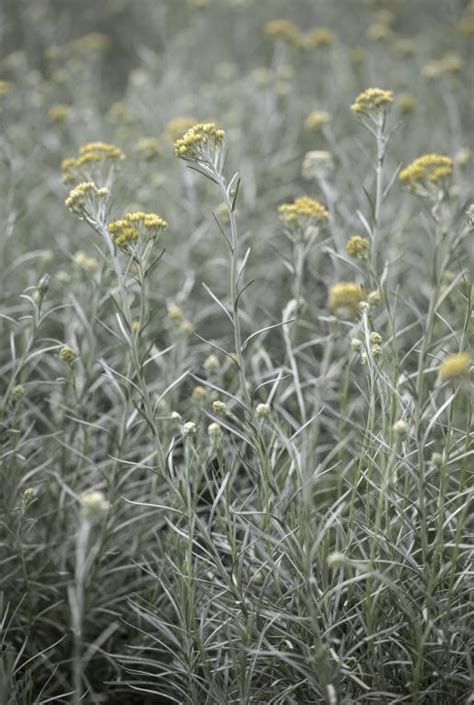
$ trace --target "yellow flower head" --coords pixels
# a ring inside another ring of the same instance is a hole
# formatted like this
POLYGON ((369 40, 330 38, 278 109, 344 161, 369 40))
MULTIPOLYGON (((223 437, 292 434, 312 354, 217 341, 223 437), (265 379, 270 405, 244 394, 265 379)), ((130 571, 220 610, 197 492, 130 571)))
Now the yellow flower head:
POLYGON ((198 123, 191 128, 179 139, 175 143, 175 152, 178 157, 188 161, 192 161, 209 162, 214 163, 216 157, 223 147, 225 139, 225 134, 223 130, 218 128, 214 122, 207 123, 198 123))
POLYGON ((101 211, 105 200, 109 194, 108 188, 98 188, 94 182, 81 182, 74 188, 70 192, 65 202, 66 205, 70 211, 82 219, 86 216, 93 216, 101 211))
POLYGON ((352 318, 356 316, 359 311, 359 305, 364 299, 363 291, 360 285, 354 282, 339 282, 330 287, 329 292, 329 298, 328 302, 330 310, 336 315, 342 318, 352 318))
POLYGON ((350 238, 346 244, 346 250, 349 255, 355 258, 361 258, 365 257, 369 250, 370 244, 368 239, 357 235, 355 235, 350 238))
POLYGON ((299 30, 295 24, 285 19, 277 19, 269 22, 265 25, 264 32, 266 36, 273 40, 282 40, 298 48, 302 46, 303 41, 299 30))
POLYGON ((51 107, 48 112, 48 119, 53 123, 60 123, 64 122, 67 118, 70 110, 69 106, 62 104, 58 104, 51 107))
POLYGON ((77 356, 75 351, 68 345, 64 345, 59 352, 59 356, 62 361, 68 364, 72 364, 75 360, 77 356))
POLYGON ((161 147, 159 141, 154 137, 144 137, 137 142, 135 147, 136 151, 144 160, 149 161, 154 159, 161 154, 161 147))
POLYGON ((278 211, 280 221, 290 226, 305 229, 310 226, 316 226, 325 223, 329 218, 329 214, 326 208, 318 201, 306 196, 298 198, 292 203, 288 203, 280 205, 278 211))
POLYGON ((415 108, 416 104, 416 100, 414 96, 410 93, 403 93, 399 95, 398 104, 401 112, 406 113, 411 112, 415 108))
POLYGON ((440 59, 428 62, 422 69, 422 76, 425 80, 429 81, 438 79, 442 77, 459 73, 462 67, 462 61, 458 55, 453 53, 449 53, 440 59))
POLYGON ((466 374, 469 370, 471 361, 469 354, 465 352, 454 354, 452 354, 445 357, 439 368, 439 375, 442 380, 450 380, 458 378, 466 374))
POLYGON ((73 258, 74 262, 85 269, 93 271, 98 269, 98 263, 96 259, 87 255, 83 250, 79 250, 74 254, 73 258))
POLYGON ((9 81, 5 80, 0 80, 0 97, 9 94, 11 90, 11 84, 9 81))
POLYGON ((114 243, 121 249, 126 251, 131 246, 138 242, 141 236, 148 240, 151 237, 157 237, 161 231, 167 228, 167 223, 160 215, 153 213, 147 213, 138 211, 127 213, 122 219, 114 221, 107 226, 108 231, 112 235, 114 243))
POLYGON ((371 117, 378 116, 389 108, 393 101, 394 95, 392 91, 389 91, 378 88, 368 88, 357 97, 351 108, 354 113, 371 117))
POLYGON ((305 48, 308 49, 328 47, 335 43, 336 38, 333 32, 328 27, 316 27, 304 36, 302 40, 305 48))
POLYGON ((447 181, 452 174, 453 163, 450 157, 434 153, 421 156, 400 172, 399 178, 403 185, 410 191, 423 195, 429 194, 429 186, 444 187, 447 181))
POLYGON ((106 177, 115 164, 124 159, 124 154, 120 148, 111 144, 100 142, 92 142, 84 145, 80 147, 78 156, 64 159, 62 163, 63 177, 66 182, 74 181, 83 176, 89 177, 93 175, 99 180, 106 177))
POLYGON ((311 112, 307 117, 305 121, 305 128, 315 131, 319 130, 323 125, 329 123, 331 119, 330 114, 326 111, 317 110, 311 112))

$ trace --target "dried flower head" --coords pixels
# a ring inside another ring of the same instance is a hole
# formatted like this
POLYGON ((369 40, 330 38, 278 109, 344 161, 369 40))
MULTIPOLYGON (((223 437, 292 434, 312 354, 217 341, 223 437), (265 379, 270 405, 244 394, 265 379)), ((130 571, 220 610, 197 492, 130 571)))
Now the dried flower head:
POLYGON ((75 263, 87 270, 94 271, 98 269, 98 263, 96 259, 87 255, 83 250, 79 250, 73 255, 73 259, 75 263))
POLYGON ((398 435, 400 436, 404 436, 407 434, 408 430, 408 425, 406 421, 402 419, 399 419, 394 423, 393 428, 393 432, 398 435))
POLYGON ((218 423, 214 422, 209 425, 207 430, 209 436, 213 443, 218 443, 221 439, 223 435, 222 427, 218 423))
POLYGON ((212 404, 212 408, 213 412, 217 415, 225 415, 227 411, 227 407, 225 403, 219 400, 215 400, 212 404))
POLYGON ((52 106, 48 111, 48 118, 50 122, 55 123, 61 123, 65 121, 68 117, 70 112, 70 107, 64 104, 58 104, 52 106))
POLYGON ((277 19, 269 22, 265 25, 264 32, 267 37, 273 40, 281 40, 298 48, 302 47, 303 40, 298 27, 293 23, 284 19, 277 19))
POLYGON ((305 230, 306 228, 323 224, 329 220, 329 214, 326 208, 318 201, 307 196, 296 198, 293 203, 288 203, 280 205, 278 209, 279 218, 281 222, 291 227, 305 230))
POLYGON ((358 235, 355 235, 350 238, 346 244, 346 250, 349 255, 355 258, 365 258, 369 251, 370 244, 368 239, 358 235))
POLYGON ((98 188, 94 182, 82 182, 72 189, 65 201, 65 203, 69 210, 80 218, 91 218, 101 220, 105 213, 106 200, 109 193, 108 189, 104 187, 98 188))
POLYGON ((424 155, 419 157, 400 172, 399 178, 403 185, 410 191, 422 195, 432 195, 434 186, 436 192, 440 189, 445 189, 452 174, 453 162, 451 158, 447 156, 434 153, 424 155))
POLYGON ((350 109, 356 114, 379 120, 386 112, 393 102, 394 98, 393 92, 377 88, 368 88, 358 96, 350 109))
POLYGON ((334 168, 334 163, 333 158, 330 152, 323 150, 312 150, 306 154, 303 163, 303 167, 302 171, 304 178, 308 179, 322 177, 326 177, 334 168))
POLYGON ((64 159, 62 163, 63 176, 63 180, 68 183, 81 180, 85 177, 87 179, 93 179, 98 182, 107 183, 110 179, 118 163, 124 159, 124 155, 121 149, 114 145, 102 142, 88 143, 80 147, 78 156, 64 159))
POLYGON ((325 124, 329 123, 331 119, 330 114, 326 111, 319 110, 315 110, 310 113, 307 117, 305 121, 305 127, 310 130, 317 131, 325 124))
POLYGON ((360 285, 354 282, 339 282, 330 287, 329 292, 329 300, 328 302, 330 310, 336 315, 342 318, 352 318, 356 316, 359 311, 359 304, 363 301, 364 297, 363 291, 360 285))
POLYGON ((131 246, 135 245, 142 239, 146 242, 151 238, 155 238, 169 225, 162 217, 155 213, 147 213, 140 211, 127 213, 123 218, 109 224, 107 228, 113 239, 114 244, 121 249, 125 251, 129 250, 131 246))
POLYGON ((301 41, 304 48, 310 50, 314 48, 323 48, 331 46, 336 42, 336 36, 328 27, 315 27, 302 37, 301 41))
POLYGON ((161 147, 158 139, 154 137, 143 137, 136 143, 135 150, 139 155, 142 158, 147 161, 150 161, 157 158, 161 153, 161 147))
POLYGON ((458 378, 466 374, 470 368, 471 360, 469 354, 465 352, 461 352, 456 354, 452 354, 445 357, 439 368, 439 376, 444 381, 458 378))
POLYGON ((214 122, 207 123, 198 123, 191 128, 179 139, 175 143, 175 152, 178 157, 188 161, 194 161, 206 164, 216 165, 225 143, 225 134, 223 130, 218 128, 214 122))
POLYGON ((381 42, 387 40, 391 35, 391 28, 388 23, 384 22, 376 22, 369 26, 367 33, 367 38, 372 41, 377 42, 381 42))
POLYGON ((189 422, 184 423, 182 429, 184 437, 185 436, 193 435, 197 433, 197 427, 195 423, 191 422, 187 421, 189 422))
POLYGON ((447 76, 459 73, 462 67, 462 59, 456 54, 452 53, 448 53, 440 59, 428 62, 422 69, 422 76, 425 80, 430 81, 438 79, 447 76))

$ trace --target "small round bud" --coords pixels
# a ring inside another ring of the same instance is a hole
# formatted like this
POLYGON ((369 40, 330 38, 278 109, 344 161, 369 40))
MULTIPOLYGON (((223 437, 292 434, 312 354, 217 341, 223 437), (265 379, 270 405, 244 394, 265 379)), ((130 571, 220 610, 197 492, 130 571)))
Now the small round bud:
POLYGON ((375 345, 372 345, 372 354, 374 358, 379 358, 381 354, 381 346, 377 344, 373 344, 375 345))
POLYGON ((256 572, 251 576, 250 583, 258 587, 262 585, 264 581, 264 577, 262 573, 260 572, 256 572))
POLYGON ((23 385, 17 385, 13 387, 12 392, 12 397, 14 401, 18 401, 22 399, 25 394, 25 389, 23 385))
POLYGON ((431 463, 437 467, 441 467, 443 464, 443 458, 442 454, 438 452, 434 452, 431 457, 431 463))
POLYGON ((370 335, 370 340, 373 345, 380 345, 382 342, 382 336, 377 332, 372 332, 370 335))
POLYGON ((334 552, 329 555, 327 559, 327 563, 329 568, 338 568, 343 566, 347 564, 347 559, 345 555, 341 552, 334 552))
POLYGON ((362 347, 362 342, 360 339, 353 337, 355 338, 351 338, 350 344, 352 349, 357 352, 358 351, 360 351, 362 347))
POLYGON ((180 413, 176 411, 172 411, 170 414, 170 416, 171 420, 176 421, 180 421, 181 419, 181 415, 180 413))
POLYGON ((197 433, 197 428, 195 423, 193 422, 187 422, 183 425, 182 429, 183 433, 184 436, 193 435, 197 433))
POLYGON ((271 414, 271 407, 269 404, 263 403, 259 403, 256 407, 256 415, 263 418, 269 417, 271 414))
POLYGON ((223 434, 221 426, 217 423, 213 422, 208 427, 208 434, 213 443, 215 443, 219 442, 222 437, 223 434))
POLYGON ((408 425, 406 421, 402 419, 399 419, 394 423, 393 428, 394 433, 400 436, 404 436, 407 434, 408 430, 408 425))
POLYGON ((110 508, 110 504, 101 491, 88 491, 81 494, 80 498, 82 505, 82 512, 85 519, 92 522, 97 521, 105 517, 110 508))
POLYGON ((206 390, 203 386, 199 385, 198 385, 193 389, 192 394, 192 396, 195 401, 202 402, 206 399, 207 395, 207 391, 206 390))
POLYGON ((225 403, 219 400, 215 400, 212 405, 212 409, 215 414, 218 415, 225 415, 227 411, 227 407, 225 403))
POLYGON ((38 284, 37 289, 37 290, 41 297, 45 297, 44 296, 47 292, 49 288, 51 280, 50 274, 46 274, 41 277, 41 278, 38 284))
POLYGON ((375 306, 379 304, 381 300, 381 295, 379 290, 375 290, 371 292, 367 295, 367 300, 369 304, 375 306))
POLYGON ((24 501, 26 502, 30 502, 35 499, 36 495, 35 489, 31 487, 27 487, 29 488, 26 488, 23 494, 24 501))
POLYGON ((75 351, 69 346, 65 345, 60 349, 59 356, 62 361, 68 364, 72 364, 75 360, 77 356, 75 351))
POLYGON ((219 369, 220 365, 218 357, 214 354, 210 354, 206 359, 203 364, 204 369, 207 374, 211 374, 216 373, 219 369))

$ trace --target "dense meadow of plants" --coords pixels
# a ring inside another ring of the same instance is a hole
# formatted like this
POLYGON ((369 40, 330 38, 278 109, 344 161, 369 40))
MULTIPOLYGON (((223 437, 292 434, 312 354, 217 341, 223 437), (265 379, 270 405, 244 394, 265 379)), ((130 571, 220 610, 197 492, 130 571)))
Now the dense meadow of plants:
POLYGON ((457 705, 472 702, 472 445, 474 214, 474 4, 460 0, 112 0, 106 1, 3 0, 0 9, 0 704, 216 705, 389 704, 457 705))

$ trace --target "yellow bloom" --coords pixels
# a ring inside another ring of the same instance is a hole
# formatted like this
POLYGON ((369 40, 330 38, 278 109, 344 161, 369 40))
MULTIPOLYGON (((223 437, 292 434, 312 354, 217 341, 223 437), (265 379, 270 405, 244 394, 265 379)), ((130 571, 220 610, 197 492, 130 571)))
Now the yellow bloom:
POLYGON ((5 80, 0 80, 0 97, 9 94, 11 90, 11 84, 9 81, 5 80))
POLYGON ((316 131, 320 129, 323 125, 329 123, 331 119, 330 114, 326 111, 315 110, 311 112, 308 116, 305 121, 305 128, 316 131))
POLYGON ((112 235, 114 243, 121 249, 126 250, 143 236, 147 239, 150 237, 155 237, 163 230, 167 228, 168 224, 162 217, 154 213, 147 213, 138 211, 128 213, 122 218, 111 223, 107 226, 108 232, 112 235))
POLYGON ((410 93, 403 93, 399 95, 398 104, 401 112, 405 113, 410 112, 415 108, 416 104, 416 100, 414 96, 410 93))
POLYGON ((333 32, 328 27, 318 27, 313 29, 302 38, 302 43, 306 49, 318 48, 332 46, 335 42, 336 38, 333 32))
POLYGON ((139 155, 144 159, 148 161, 153 159, 159 156, 161 152, 160 142, 154 137, 144 137, 139 140, 136 144, 135 148, 139 155))
POLYGON ((279 217, 280 221, 291 226, 305 228, 321 224, 325 222, 329 219, 329 214, 326 208, 319 202, 307 196, 298 198, 292 203, 281 204, 278 209, 279 217))
POLYGON ((96 259, 87 255, 84 251, 80 250, 74 254, 73 258, 74 262, 85 269, 93 271, 98 269, 98 263, 96 259))
POLYGON ((346 244, 346 250, 351 257, 358 258, 362 258, 368 253, 370 245, 369 240, 365 238, 358 235, 355 235, 350 238, 346 244))
POLYGON ((221 149, 224 143, 225 138, 225 134, 223 130, 218 128, 214 122, 207 123, 198 123, 191 128, 179 139, 175 143, 175 152, 178 157, 190 161, 214 162, 217 154, 221 149))
POLYGON ((359 305, 364 299, 363 291, 360 285, 354 282, 341 282, 333 285, 329 291, 329 298, 328 302, 330 310, 338 316, 345 318, 352 318, 356 316, 359 310, 359 305))
POLYGON ((462 353, 453 354, 446 356, 439 368, 439 375, 442 380, 451 380, 462 376, 468 372, 471 362, 469 354, 465 352, 460 352, 462 353))
POLYGON ((64 345, 59 352, 59 356, 61 360, 70 365, 77 357, 76 353, 70 346, 64 345))
POLYGON ((426 190, 430 185, 443 186, 447 179, 451 176, 453 164, 452 158, 434 153, 421 156, 400 172, 399 179, 410 191, 418 193, 422 195, 426 195, 426 190))
POLYGON ((265 25, 264 32, 267 37, 274 40, 279 39, 287 42, 297 47, 301 47, 303 42, 300 32, 295 24, 285 19, 277 19, 269 22, 265 25))
POLYGON ((354 113, 370 116, 387 110, 393 101, 394 95, 392 91, 389 91, 378 88, 370 88, 358 95, 355 101, 350 108, 354 113))
POLYGON ((462 61, 458 55, 453 53, 449 53, 440 59, 428 62, 422 69, 422 76, 427 80, 434 80, 449 75, 459 73, 462 67, 462 61))
POLYGON ((62 104, 58 104, 51 107, 48 112, 48 118, 51 122, 56 123, 60 123, 64 122, 67 118, 70 110, 69 106, 62 104))
POLYGON ((66 205, 71 212, 82 218, 86 215, 92 215, 97 212, 98 208, 103 202, 109 194, 108 188, 99 188, 92 182, 81 182, 74 188, 70 192, 65 201, 66 205))
POLYGON ((86 144, 80 147, 78 156, 64 159, 62 163, 62 168, 65 181, 74 181, 79 176, 83 174, 89 175, 89 169, 94 170, 104 165, 106 170, 113 166, 115 163, 124 159, 124 154, 120 148, 111 144, 100 142, 96 142, 86 144))

